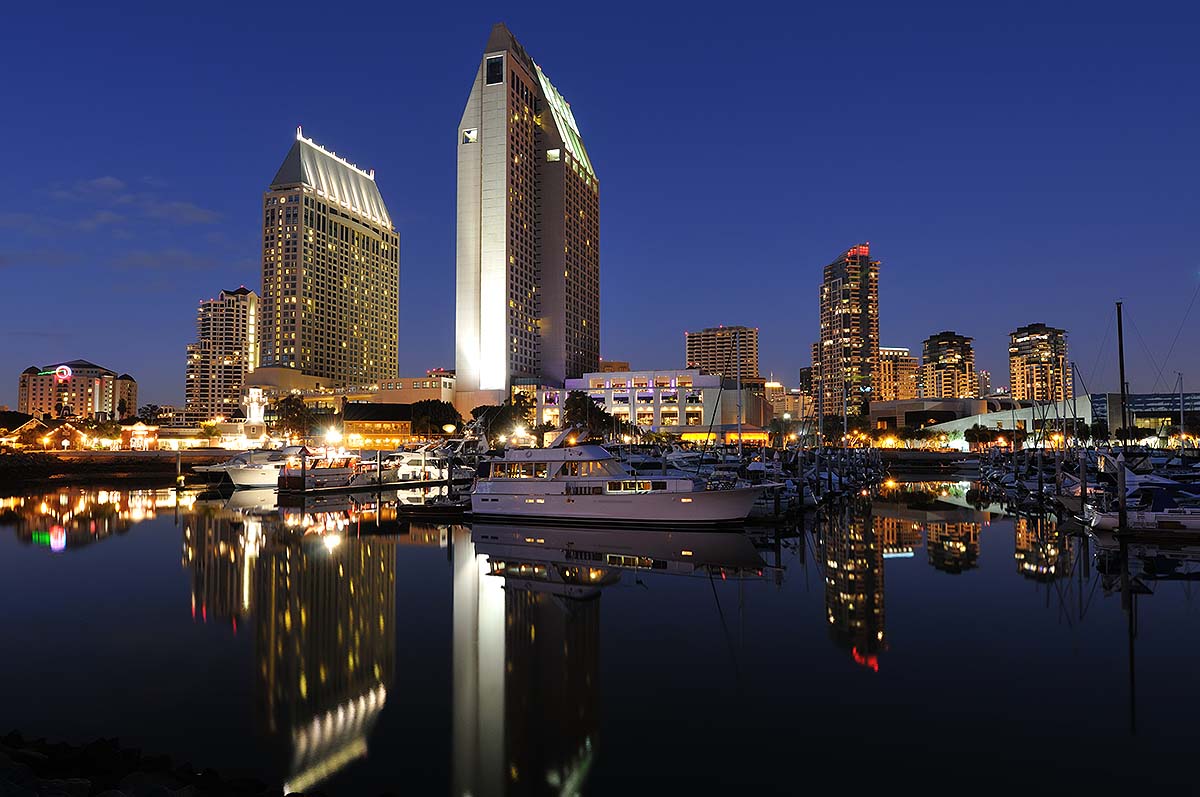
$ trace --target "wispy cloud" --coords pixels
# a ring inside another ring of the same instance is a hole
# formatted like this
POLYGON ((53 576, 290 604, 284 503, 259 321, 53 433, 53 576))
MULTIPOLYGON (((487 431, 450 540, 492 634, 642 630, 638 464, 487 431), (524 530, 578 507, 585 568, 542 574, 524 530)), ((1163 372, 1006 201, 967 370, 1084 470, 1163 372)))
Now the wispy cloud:
POLYGON ((22 251, 0 252, 0 270, 40 269, 61 267, 77 261, 79 256, 72 252, 54 249, 23 250, 22 251))
POLYGON ((120 254, 114 259, 112 265, 116 270, 125 271, 156 272, 203 271, 217 269, 220 265, 215 259, 177 248, 170 248, 161 250, 134 250, 120 254))
POLYGON ((110 226, 119 224, 125 221, 125 217, 120 214, 107 210, 98 210, 80 221, 78 225, 80 229, 87 231, 93 231, 105 226, 110 226))
POLYGON ((218 213, 198 206, 193 203, 185 201, 170 201, 168 202, 148 202, 145 206, 144 211, 147 216, 158 219, 173 220, 181 224, 207 224, 216 222, 220 217, 218 213))
POLYGON ((0 212, 0 229, 14 230, 35 235, 43 235, 52 232, 60 222, 48 216, 24 212, 0 212))
MULTIPOLYGON (((55 185, 50 188, 49 195, 58 201, 83 202, 100 210, 79 225, 81 229, 92 231, 116 222, 112 216, 100 216, 105 208, 121 207, 145 218, 185 225, 212 224, 220 219, 219 213, 185 200, 165 200, 156 192, 129 189, 129 182, 113 176, 107 175, 77 182, 69 186, 55 185)), ((144 176, 137 182, 153 187, 161 186, 162 182, 144 176)), ((125 221, 133 221, 127 216, 125 221)))

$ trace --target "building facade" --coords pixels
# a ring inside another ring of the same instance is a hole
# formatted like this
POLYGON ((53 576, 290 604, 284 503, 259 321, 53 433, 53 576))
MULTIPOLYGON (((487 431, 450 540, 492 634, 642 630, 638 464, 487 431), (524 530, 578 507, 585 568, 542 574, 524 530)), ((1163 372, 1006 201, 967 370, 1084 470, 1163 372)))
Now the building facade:
POLYGON ((873 400, 880 401, 906 400, 916 398, 918 394, 918 375, 919 367, 918 358, 912 356, 909 349, 905 347, 879 347, 879 369, 875 394, 873 400))
POLYGON ((1021 327, 1010 334, 1009 358, 1011 398, 1020 401, 1060 401, 1073 397, 1073 390, 1067 348, 1067 334, 1065 330, 1054 328, 1041 323, 1021 327))
MULTIPOLYGON (((561 425, 561 410, 570 391, 583 391, 616 419, 649 431, 704 437, 710 433, 720 439, 735 439, 739 403, 735 379, 705 373, 696 368, 656 371, 634 371, 622 373, 589 373, 578 379, 567 380, 565 389, 540 389, 536 397, 535 424, 549 423, 557 427, 561 425)), ((741 404, 744 437, 751 440, 751 433, 766 427, 772 419, 771 405, 764 397, 743 386, 741 404)))
POLYGON ((258 295, 244 286, 232 291, 221 291, 217 298, 201 301, 197 313, 197 342, 187 345, 184 422, 197 424, 218 418, 230 419, 240 407, 242 390, 246 376, 254 371, 258 363, 258 295))
POLYGON ((18 411, 39 417, 81 417, 102 420, 115 420, 135 414, 137 410, 137 382, 128 374, 120 374, 85 360, 74 360, 68 362, 24 369, 19 378, 18 393, 18 411))
POLYGON ((851 248, 825 267, 819 298, 820 337, 814 353, 814 365, 819 365, 818 380, 824 412, 828 414, 841 414, 843 403, 850 414, 862 414, 875 386, 879 359, 879 300, 878 278, 880 262, 871 258, 869 242, 851 248))
POLYGON ((295 142, 263 197, 263 284, 259 309, 260 364, 288 368, 332 386, 370 384, 395 376, 398 368, 399 240, 371 170, 365 171, 316 144, 298 129, 295 142))
POLYGON ((685 332, 685 360, 689 368, 697 368, 706 373, 734 377, 740 375, 743 380, 751 379, 759 383, 759 340, 758 329, 742 326, 721 326, 713 328, 707 328, 697 332, 685 332))
POLYGON ((933 334, 923 342, 923 353, 919 384, 919 394, 921 398, 935 399, 952 398, 974 398, 978 396, 978 381, 974 366, 973 339, 950 331, 933 334))
POLYGON ((992 394, 992 384, 990 371, 986 370, 977 370, 978 394, 979 397, 986 397, 992 394))
POLYGON ((515 385, 562 385, 566 379, 599 370, 599 182, 570 106, 503 23, 495 25, 487 41, 457 133, 456 368, 460 407, 500 403, 515 385))

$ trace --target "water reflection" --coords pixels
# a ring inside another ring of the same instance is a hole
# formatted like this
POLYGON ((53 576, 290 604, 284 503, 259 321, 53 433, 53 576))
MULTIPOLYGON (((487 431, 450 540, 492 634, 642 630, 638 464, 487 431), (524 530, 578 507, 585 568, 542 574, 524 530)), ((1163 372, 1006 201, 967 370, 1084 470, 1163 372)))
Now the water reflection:
MULTIPOLYGON (((837 647, 836 668, 880 670, 884 658, 921 656, 922 640, 899 621, 916 573, 923 574, 930 594, 969 581, 971 590, 1036 589, 1054 623, 1078 627, 1094 609, 1093 594, 1118 596, 1127 619, 1130 726, 1135 727, 1137 604, 1161 582, 1200 580, 1200 545, 1134 544, 1109 537, 1090 541, 1080 530, 1049 515, 1002 516, 973 502, 969 484, 928 483, 890 487, 876 500, 861 499, 827 508, 798 533, 794 529, 741 532, 673 532, 482 524, 470 527, 409 521, 388 494, 329 495, 281 508, 270 490, 194 497, 187 493, 72 489, 0 501, 0 520, 25 545, 66 552, 125 534, 138 522, 159 516, 178 517, 180 550, 172 536, 168 557, 179 557, 190 588, 193 619, 246 649, 244 680, 253 695, 257 757, 266 773, 292 791, 329 788, 332 776, 362 762, 372 748, 372 765, 388 767, 380 721, 395 679, 397 549, 412 545, 446 548, 452 592, 450 786, 454 795, 577 794, 619 762, 604 761, 624 729, 605 723, 604 711, 623 686, 601 683, 601 655, 615 661, 628 654, 628 639, 602 639, 601 603, 606 600, 609 634, 616 634, 613 611, 633 603, 636 611, 662 611, 647 598, 632 600, 620 587, 663 576, 773 584, 770 593, 785 592, 784 563, 804 560, 809 544, 823 581, 804 616, 795 589, 778 615, 785 622, 824 615, 829 641, 817 630, 822 651, 837 647), (1003 576, 980 575, 998 563, 1003 576), (764 563, 761 551, 774 551, 772 567, 764 563), (889 636, 888 589, 894 603, 889 636)), ((994 598, 976 609, 982 619, 1006 601, 994 598)), ((663 677, 642 667, 644 678, 663 677)))
POLYGON ((453 540, 454 586, 454 795, 491 795, 541 793, 580 794, 598 747, 599 713, 600 605, 603 592, 627 575, 636 578, 644 572, 716 578, 763 578, 765 565, 746 534, 532 527, 489 523, 455 529, 453 540))
MULTIPOLYGON (((176 492, 168 489, 123 491, 77 487, 65 487, 55 492, 43 495, 0 498, 0 526, 12 526, 21 542, 59 553, 80 548, 115 535, 126 534, 135 523, 154 518, 159 512, 178 509, 176 492)), ((183 496, 178 499, 185 506, 191 503, 191 496, 183 496)))
POLYGON ((287 792, 311 789, 367 752, 367 741, 386 700, 394 669, 396 551, 388 540, 347 535, 349 519, 337 513, 295 516, 262 516, 209 506, 188 519, 184 529, 184 564, 191 573, 193 615, 201 621, 230 622, 234 634, 251 620, 255 639, 255 687, 257 714, 287 792))

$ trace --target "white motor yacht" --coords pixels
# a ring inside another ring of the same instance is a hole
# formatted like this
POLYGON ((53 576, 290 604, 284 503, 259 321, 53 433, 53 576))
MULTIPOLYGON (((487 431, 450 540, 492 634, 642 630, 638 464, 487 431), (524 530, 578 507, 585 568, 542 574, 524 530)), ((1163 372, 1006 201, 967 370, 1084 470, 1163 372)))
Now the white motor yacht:
POLYGON ((766 485, 716 490, 706 488, 704 481, 687 478, 640 476, 624 467, 599 445, 586 444, 577 446, 506 450, 502 457, 481 462, 470 505, 475 516, 592 521, 685 524, 709 524, 744 520, 766 485))
POLYGON ((297 446, 263 453, 267 456, 249 458, 244 461, 232 461, 225 473, 237 488, 249 488, 277 487, 280 471, 289 465, 298 466, 298 458, 306 453, 305 447, 297 446))

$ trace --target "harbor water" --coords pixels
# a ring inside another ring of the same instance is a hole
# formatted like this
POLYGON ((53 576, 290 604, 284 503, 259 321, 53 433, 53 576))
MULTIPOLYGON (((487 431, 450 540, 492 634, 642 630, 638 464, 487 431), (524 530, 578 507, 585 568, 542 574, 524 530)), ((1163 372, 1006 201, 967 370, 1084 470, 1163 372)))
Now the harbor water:
POLYGON ((799 794, 816 788, 852 792, 1125 794, 1139 788, 1200 792, 1191 764, 1200 704, 1200 549, 1104 546, 1048 515, 1009 516, 977 502, 967 483, 900 484, 784 526, 707 532, 450 523, 406 519, 393 503, 367 494, 327 498, 319 505, 278 507, 272 491, 228 496, 168 490, 65 488, 0 499, 0 730, 77 744, 104 737, 229 777, 252 777, 274 788, 330 794, 799 794))

